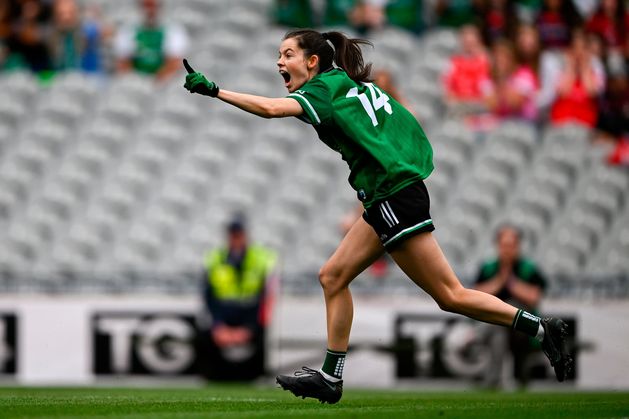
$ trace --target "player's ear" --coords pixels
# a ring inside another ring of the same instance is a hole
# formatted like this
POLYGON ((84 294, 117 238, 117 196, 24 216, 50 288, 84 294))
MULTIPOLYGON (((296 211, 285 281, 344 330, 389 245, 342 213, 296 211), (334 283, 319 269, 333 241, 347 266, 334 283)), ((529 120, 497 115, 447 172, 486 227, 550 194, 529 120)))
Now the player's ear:
POLYGON ((313 54, 308 58, 306 62, 307 63, 307 67, 310 71, 311 70, 315 68, 319 65, 319 56, 313 54))

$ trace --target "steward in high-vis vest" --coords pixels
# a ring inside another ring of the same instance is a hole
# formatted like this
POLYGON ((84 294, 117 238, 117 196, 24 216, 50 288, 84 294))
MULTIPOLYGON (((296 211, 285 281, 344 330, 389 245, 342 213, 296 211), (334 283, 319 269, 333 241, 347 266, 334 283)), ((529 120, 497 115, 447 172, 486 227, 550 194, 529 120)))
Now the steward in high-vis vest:
POLYGON ((209 378, 224 380, 242 380, 255 378, 263 373, 264 355, 264 332, 268 322, 272 293, 268 290, 274 286, 277 261, 276 253, 262 246, 249 244, 243 219, 237 218, 227 226, 227 246, 212 250, 204 258, 204 296, 206 306, 212 318, 210 331, 212 355, 209 378))
POLYGON ((214 250, 208 253, 205 259, 205 265, 207 288, 206 292, 208 307, 213 319, 213 328, 220 325, 235 326, 254 326, 264 320, 264 313, 260 312, 266 292, 267 279, 273 274, 276 263, 276 257, 273 252, 261 246, 253 245, 246 247, 241 255, 236 256, 230 253, 229 248, 222 248, 214 250))

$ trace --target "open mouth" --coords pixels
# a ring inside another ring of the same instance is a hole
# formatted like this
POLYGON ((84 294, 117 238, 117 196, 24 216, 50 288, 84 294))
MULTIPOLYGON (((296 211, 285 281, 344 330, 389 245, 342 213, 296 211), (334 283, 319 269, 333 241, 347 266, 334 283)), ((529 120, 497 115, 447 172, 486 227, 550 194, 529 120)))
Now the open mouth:
POLYGON ((290 81, 291 77, 289 73, 283 70, 278 71, 283 78, 285 82, 285 84, 288 84, 290 81))

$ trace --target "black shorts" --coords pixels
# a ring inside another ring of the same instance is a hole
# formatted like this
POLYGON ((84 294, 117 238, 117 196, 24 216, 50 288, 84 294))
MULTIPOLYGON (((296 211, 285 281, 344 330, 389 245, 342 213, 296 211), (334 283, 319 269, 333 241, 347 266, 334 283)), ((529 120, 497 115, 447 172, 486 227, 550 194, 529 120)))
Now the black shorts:
POLYGON ((364 211, 363 216, 366 222, 374 228, 386 250, 390 252, 405 240, 419 233, 433 231, 435 228, 429 213, 430 201, 427 189, 423 181, 419 181, 402 189, 386 199, 374 202, 371 207, 364 211))

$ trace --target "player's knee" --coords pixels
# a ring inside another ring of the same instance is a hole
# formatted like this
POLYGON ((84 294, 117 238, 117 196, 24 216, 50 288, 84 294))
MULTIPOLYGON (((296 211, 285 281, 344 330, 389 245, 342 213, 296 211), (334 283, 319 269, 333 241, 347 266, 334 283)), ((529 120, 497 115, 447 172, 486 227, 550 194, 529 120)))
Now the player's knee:
POLYGON ((341 290, 344 286, 343 276, 341 270, 336 268, 330 264, 326 264, 319 270, 319 281, 323 289, 326 294, 334 294, 341 290))

